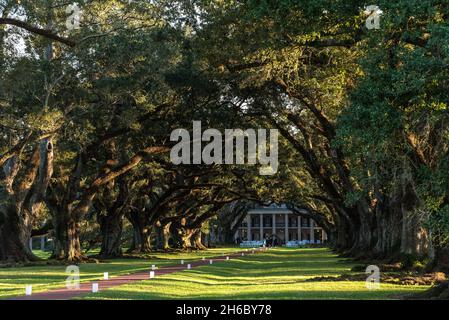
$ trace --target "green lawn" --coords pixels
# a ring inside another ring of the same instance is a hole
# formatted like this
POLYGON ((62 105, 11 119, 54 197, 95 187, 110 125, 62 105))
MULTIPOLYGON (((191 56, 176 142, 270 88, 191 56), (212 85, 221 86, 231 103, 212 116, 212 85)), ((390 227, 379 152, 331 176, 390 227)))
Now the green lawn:
POLYGON ((409 293, 427 289, 427 286, 407 286, 387 284, 381 284, 380 290, 367 290, 364 281, 347 281, 305 282, 304 280, 319 276, 338 276, 344 273, 351 273, 350 269, 353 265, 347 261, 338 257, 325 248, 316 249, 308 248, 299 249, 289 248, 277 248, 266 252, 217 263, 158 277, 151 280, 142 281, 109 289, 98 293, 85 296, 84 299, 385 299, 397 294, 409 293))
MULTIPOLYGON (((162 276, 158 276, 154 279, 136 282, 113 288, 83 297, 85 299, 385 299, 397 294, 408 293, 425 290, 427 286, 408 286, 388 284, 381 284, 380 290, 367 290, 364 281, 304 281, 319 276, 338 276, 345 273, 351 274, 352 263, 338 257, 326 248, 276 248, 268 251, 220 262, 162 276)), ((229 253, 242 250, 236 247, 211 249, 206 251, 187 253, 156 253, 147 259, 119 259, 93 264, 80 264, 81 281, 101 279, 104 272, 109 272, 110 276, 148 270, 152 264, 163 266, 178 264, 180 259, 187 261, 229 253)), ((65 266, 35 266, 16 268, 0 268, 0 299, 24 294, 26 284, 33 284, 33 292, 37 292, 65 286, 65 266)), ((47 254, 40 252, 35 252, 45 259, 47 254)))
MULTIPOLYGON (((220 255, 223 253, 231 253, 242 249, 236 247, 232 248, 219 248, 189 253, 157 253, 151 254, 151 258, 145 259, 120 259, 103 262, 96 264, 94 263, 80 264, 80 281, 90 281, 103 278, 103 272, 109 272, 110 276, 122 274, 127 274, 143 270, 148 270, 152 264, 159 266, 164 266, 178 264, 180 259, 184 259, 186 263, 190 260, 199 260, 203 256, 208 257, 220 255)), ((44 265, 40 266, 35 266, 15 268, 0 268, 0 299, 2 299, 25 294, 25 285, 33 285, 33 293, 55 288, 65 287, 65 280, 68 276, 65 272, 66 266, 55 266, 44 265)), ((48 253, 40 251, 33 252, 43 259, 49 257, 48 253)))

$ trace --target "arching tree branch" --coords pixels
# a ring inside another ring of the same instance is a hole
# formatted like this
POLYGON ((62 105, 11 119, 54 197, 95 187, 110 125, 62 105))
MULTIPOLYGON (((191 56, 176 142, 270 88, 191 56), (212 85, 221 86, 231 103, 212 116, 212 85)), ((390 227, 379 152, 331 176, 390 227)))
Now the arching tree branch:
POLYGON ((34 34, 37 34, 47 38, 64 44, 70 47, 74 47, 77 43, 65 37, 62 37, 49 30, 37 27, 32 25, 27 22, 16 19, 10 18, 0 18, 0 25, 12 25, 28 31, 34 34))

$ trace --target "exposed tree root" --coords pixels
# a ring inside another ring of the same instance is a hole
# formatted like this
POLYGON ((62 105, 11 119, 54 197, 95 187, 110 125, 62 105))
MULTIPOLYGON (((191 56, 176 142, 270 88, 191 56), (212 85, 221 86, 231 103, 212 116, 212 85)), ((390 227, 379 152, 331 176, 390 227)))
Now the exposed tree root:
MULTIPOLYGON (((382 273, 381 276, 380 283, 398 284, 405 285, 437 285, 443 282, 447 279, 444 273, 438 272, 434 273, 425 274, 413 273, 382 273)), ((305 282, 332 281, 365 281, 368 275, 364 274, 356 274, 354 275, 344 274, 337 277, 328 276, 324 277, 317 277, 305 280, 305 282)))
POLYGON ((430 299, 445 300, 449 300, 449 281, 445 281, 434 286, 428 290, 424 292, 415 294, 408 295, 401 297, 404 299, 410 300, 417 299, 430 299))

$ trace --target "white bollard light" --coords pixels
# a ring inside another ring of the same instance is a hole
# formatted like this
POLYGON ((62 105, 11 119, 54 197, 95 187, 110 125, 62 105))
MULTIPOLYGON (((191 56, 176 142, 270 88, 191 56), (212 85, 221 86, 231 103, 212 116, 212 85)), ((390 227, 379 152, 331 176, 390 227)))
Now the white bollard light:
POLYGON ((205 259, 205 257, 202 257, 203 262, 205 259))
POLYGON ((92 293, 96 293, 100 290, 99 289, 98 283, 92 283, 92 293))
POLYGON ((187 269, 191 269, 191 264, 187 264, 187 269))
POLYGON ((151 270, 156 270, 156 266, 154 265, 152 265, 151 270))
POLYGON ((184 264, 184 260, 181 260, 180 264, 183 265, 184 264))
POLYGON ((109 275, 108 272, 104 272, 104 280, 108 280, 109 279, 109 275))
POLYGON ((244 255, 243 251, 241 255, 244 256, 244 255))
POLYGON ((31 296, 32 294, 32 285, 27 285, 25 289, 25 292, 26 296, 31 296))
POLYGON ((229 260, 229 256, 228 257, 227 255, 226 260, 229 260))
POLYGON ((149 274, 150 279, 154 278, 155 276, 155 272, 154 271, 150 271, 150 276, 149 274))
POLYGON ((211 260, 213 259, 209 260, 209 264, 213 264, 213 260, 211 260))

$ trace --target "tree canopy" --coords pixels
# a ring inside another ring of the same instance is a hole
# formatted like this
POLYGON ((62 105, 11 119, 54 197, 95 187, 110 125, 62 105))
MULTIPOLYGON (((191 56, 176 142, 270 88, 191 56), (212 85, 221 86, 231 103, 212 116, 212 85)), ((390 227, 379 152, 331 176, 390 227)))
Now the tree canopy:
POLYGON ((84 261, 83 238, 93 227, 104 257, 121 256, 126 223, 132 231, 129 251, 138 252, 170 248, 204 248, 200 238, 214 218, 229 229, 254 204, 285 203, 295 213, 311 217, 328 232, 332 246, 351 256, 428 259, 437 266, 447 254, 449 226, 448 124, 449 6, 444 0, 378 1, 380 29, 367 28, 366 4, 359 1, 300 0, 258 1, 209 0, 193 1, 158 0, 148 1, 75 1, 79 12, 61 0, 0 1, 0 163, 3 168, 0 189, 0 260, 28 261, 37 259, 27 246, 30 236, 50 232, 55 238, 53 258, 84 261), (170 162, 171 132, 182 127, 191 131, 193 121, 201 121, 204 128, 276 129, 280 132, 278 172, 269 176, 259 175, 259 165, 177 164, 170 162))

